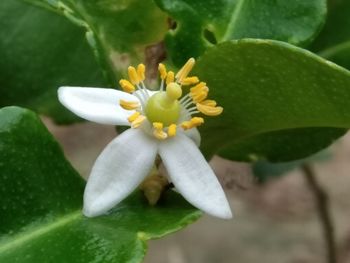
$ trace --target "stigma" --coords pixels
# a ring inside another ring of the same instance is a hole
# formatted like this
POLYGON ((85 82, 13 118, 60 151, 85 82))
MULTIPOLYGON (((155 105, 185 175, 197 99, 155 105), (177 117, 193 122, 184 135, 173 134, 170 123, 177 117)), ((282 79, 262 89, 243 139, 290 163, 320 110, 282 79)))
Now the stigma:
POLYGON ((200 114, 207 116, 218 116, 223 112, 223 108, 217 105, 216 101, 208 99, 209 89, 205 82, 201 82, 197 76, 188 76, 195 64, 194 58, 190 58, 180 70, 176 74, 172 71, 167 71, 165 65, 160 63, 158 67, 161 83, 158 91, 152 94, 146 87, 144 83, 146 67, 142 64, 138 64, 137 68, 130 66, 128 69, 129 80, 123 79, 119 81, 120 85, 125 92, 135 95, 138 101, 130 101, 120 100, 119 103, 122 108, 129 111, 134 111, 128 119, 132 128, 142 128, 149 134, 159 140, 164 140, 175 136, 179 132, 198 127, 204 123, 205 118, 191 115, 200 114), (183 95, 186 91, 188 93, 183 95))

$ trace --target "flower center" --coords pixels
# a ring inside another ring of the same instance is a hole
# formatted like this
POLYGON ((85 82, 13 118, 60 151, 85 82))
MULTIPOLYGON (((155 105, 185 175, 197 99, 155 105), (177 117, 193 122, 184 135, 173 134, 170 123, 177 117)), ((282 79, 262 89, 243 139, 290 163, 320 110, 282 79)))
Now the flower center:
POLYGON ((179 119, 180 115, 181 106, 178 100, 182 95, 182 90, 180 85, 176 83, 172 82, 167 85, 165 93, 164 91, 158 92, 151 97, 148 101, 146 107, 145 112, 148 119, 151 123, 157 122, 162 123, 166 126, 177 123, 179 119))
POLYGON ((200 82, 197 76, 188 76, 195 63, 194 58, 190 58, 180 70, 176 74, 172 71, 167 71, 165 66, 160 63, 158 68, 161 80, 159 91, 150 97, 149 92, 144 83, 145 75, 145 65, 139 64, 137 68, 130 66, 128 69, 129 80, 123 79, 119 82, 123 90, 128 93, 132 93, 139 100, 135 101, 126 101, 121 99, 119 103, 122 108, 126 110, 133 110, 134 112, 127 118, 132 128, 139 128, 147 118, 150 125, 144 125, 143 128, 150 134, 152 133, 155 138, 162 140, 176 136, 178 131, 185 131, 202 125, 205 120, 201 117, 192 117, 193 114, 201 113, 208 116, 216 116, 222 114, 223 108, 217 105, 216 101, 207 99, 209 90, 205 82, 200 82), (188 93, 182 97, 182 89, 186 86, 191 86, 188 93), (166 83, 166 91, 163 90, 166 83), (150 127, 151 133, 149 131, 150 127))

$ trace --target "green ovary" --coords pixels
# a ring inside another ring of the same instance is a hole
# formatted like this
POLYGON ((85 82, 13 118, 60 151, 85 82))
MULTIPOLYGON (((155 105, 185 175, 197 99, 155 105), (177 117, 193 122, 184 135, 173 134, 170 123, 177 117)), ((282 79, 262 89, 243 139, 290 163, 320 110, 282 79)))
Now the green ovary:
POLYGON ((148 101, 146 107, 146 115, 148 119, 151 123, 156 122, 161 122, 164 126, 168 126, 172 124, 176 124, 179 118, 180 114, 180 105, 177 99, 174 100, 169 97, 166 92, 161 91, 153 95, 148 101))

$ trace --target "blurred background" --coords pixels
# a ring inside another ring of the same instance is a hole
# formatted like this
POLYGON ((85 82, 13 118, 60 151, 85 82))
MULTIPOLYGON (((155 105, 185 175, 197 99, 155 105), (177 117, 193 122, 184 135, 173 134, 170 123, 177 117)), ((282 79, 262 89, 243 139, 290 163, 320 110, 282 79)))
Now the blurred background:
MULTIPOLYGON (((324 229, 319 214, 318 201, 315 197, 315 189, 310 188, 303 170, 297 165, 288 165, 290 170, 277 176, 276 169, 269 168, 264 170, 265 182, 253 175, 252 168, 249 164, 233 162, 214 157, 211 164, 224 187, 235 215, 233 219, 227 221, 218 219, 205 215, 198 221, 181 231, 158 240, 149 241, 149 250, 145 259, 145 263, 229 263, 233 262, 244 263, 264 262, 269 263, 320 263, 327 262, 327 246, 324 235, 324 229)), ((328 205, 336 240, 336 251, 339 257, 339 263, 350 263, 350 193, 349 189, 350 181, 350 133, 328 149, 324 156, 308 163, 312 169, 317 182, 328 197, 328 205)), ((64 148, 66 156, 80 173, 86 178, 97 156, 102 150, 116 135, 115 128, 91 123, 76 124, 72 126, 56 126, 49 119, 43 118, 45 123, 64 148)))

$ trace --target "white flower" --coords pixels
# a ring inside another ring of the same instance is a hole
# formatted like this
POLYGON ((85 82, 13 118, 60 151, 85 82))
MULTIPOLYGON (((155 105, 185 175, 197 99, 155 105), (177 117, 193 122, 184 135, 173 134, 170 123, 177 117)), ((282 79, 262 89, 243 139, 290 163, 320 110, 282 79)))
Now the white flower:
POLYGON ((217 106, 214 100, 206 100, 209 90, 204 82, 199 82, 198 77, 187 77, 195 62, 192 57, 176 75, 171 71, 167 72, 163 64, 159 64, 159 68, 161 80, 160 90, 156 92, 148 90, 144 85, 145 73, 145 67, 142 63, 136 68, 130 66, 128 70, 130 81, 121 79, 120 84, 124 92, 112 89, 73 87, 59 87, 58 94, 60 102, 75 114, 87 120, 103 124, 118 125, 128 125, 132 127, 115 138, 103 151, 95 162, 88 180, 84 195, 84 214, 89 217, 98 216, 107 212, 129 195, 132 191, 136 189, 149 173, 153 166, 156 158, 159 155, 169 175, 171 181, 186 200, 201 210, 211 215, 227 219, 232 217, 231 211, 222 188, 212 170, 199 150, 200 136, 196 128, 204 122, 203 118, 190 116, 199 112, 210 116, 219 115, 223 109, 217 106), (194 85, 186 96, 182 96, 182 90, 194 85))

